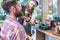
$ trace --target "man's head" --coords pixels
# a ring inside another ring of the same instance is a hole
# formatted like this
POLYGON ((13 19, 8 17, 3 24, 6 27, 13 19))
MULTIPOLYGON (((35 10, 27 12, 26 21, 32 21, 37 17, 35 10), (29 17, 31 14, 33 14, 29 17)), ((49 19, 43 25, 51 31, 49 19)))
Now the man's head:
POLYGON ((15 16, 17 17, 21 17, 23 15, 21 11, 21 6, 20 8, 19 0, 3 0, 2 5, 2 7, 6 13, 10 14, 10 13, 15 16))
POLYGON ((38 4, 39 3, 35 0, 31 0, 29 4, 29 7, 32 9, 36 8, 34 7, 37 6, 38 4))

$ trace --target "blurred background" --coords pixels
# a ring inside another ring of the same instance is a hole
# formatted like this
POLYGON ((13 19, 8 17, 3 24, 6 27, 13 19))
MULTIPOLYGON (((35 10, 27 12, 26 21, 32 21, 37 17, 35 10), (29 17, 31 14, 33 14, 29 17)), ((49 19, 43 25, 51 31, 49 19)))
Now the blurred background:
MULTIPOLYGON (((45 22, 47 19, 47 15, 49 14, 53 15, 53 18, 59 22, 60 22, 60 1, 58 0, 37 0, 39 4, 38 5, 35 9, 34 11, 38 14, 37 15, 36 19, 38 20, 40 17, 42 19, 42 23, 45 24, 45 22), (58 20, 58 18, 59 18, 59 19, 58 20)), ((1 25, 5 18, 6 14, 2 8, 1 5, 2 0, 0 0, 0 25, 1 25)), ((27 6, 31 0, 20 0, 20 5, 24 5, 27 6)))

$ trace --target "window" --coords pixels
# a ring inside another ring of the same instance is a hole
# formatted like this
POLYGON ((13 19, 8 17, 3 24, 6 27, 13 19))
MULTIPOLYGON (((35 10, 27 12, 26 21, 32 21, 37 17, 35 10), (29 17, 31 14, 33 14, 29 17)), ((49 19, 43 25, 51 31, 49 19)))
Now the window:
POLYGON ((0 0, 0 24, 2 24, 2 23, 5 18, 6 13, 4 11, 1 6, 1 2, 3 1, 0 0))
POLYGON ((53 13, 54 17, 57 17, 58 15, 58 11, 57 4, 57 0, 53 0, 53 13))

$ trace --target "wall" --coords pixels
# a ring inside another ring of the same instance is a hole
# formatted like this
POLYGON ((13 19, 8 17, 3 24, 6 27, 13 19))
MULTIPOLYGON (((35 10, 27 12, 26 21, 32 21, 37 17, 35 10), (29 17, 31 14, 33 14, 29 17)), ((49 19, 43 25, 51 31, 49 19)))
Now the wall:
POLYGON ((46 18, 47 20, 48 8, 48 0, 43 0, 43 10, 42 8, 43 12, 42 23, 45 24, 46 18))

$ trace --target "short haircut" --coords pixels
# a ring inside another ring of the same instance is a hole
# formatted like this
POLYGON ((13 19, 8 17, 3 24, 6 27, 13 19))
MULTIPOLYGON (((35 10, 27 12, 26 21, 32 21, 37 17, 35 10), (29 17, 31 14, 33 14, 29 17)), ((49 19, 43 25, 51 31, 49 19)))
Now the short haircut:
POLYGON ((16 0, 3 0, 2 3, 2 7, 5 12, 8 13, 10 12, 9 9, 11 6, 16 6, 17 3, 16 0))

